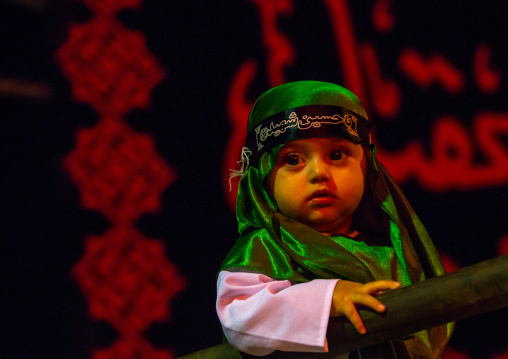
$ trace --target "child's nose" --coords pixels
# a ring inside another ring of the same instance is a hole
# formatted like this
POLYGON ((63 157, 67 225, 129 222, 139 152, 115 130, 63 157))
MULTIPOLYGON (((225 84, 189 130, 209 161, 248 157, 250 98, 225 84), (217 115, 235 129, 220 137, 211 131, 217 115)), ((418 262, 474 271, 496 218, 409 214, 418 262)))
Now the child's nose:
POLYGON ((325 159, 319 158, 314 158, 309 164, 309 180, 311 183, 315 183, 323 181, 329 181, 330 177, 329 167, 325 159))

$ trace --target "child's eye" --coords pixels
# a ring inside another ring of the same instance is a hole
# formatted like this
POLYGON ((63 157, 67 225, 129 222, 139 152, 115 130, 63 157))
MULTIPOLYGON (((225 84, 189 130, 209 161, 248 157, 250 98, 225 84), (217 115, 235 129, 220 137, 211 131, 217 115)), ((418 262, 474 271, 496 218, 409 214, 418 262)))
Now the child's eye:
POLYGON ((334 161, 338 161, 344 159, 345 156, 347 156, 347 154, 345 150, 337 149, 331 152, 329 156, 330 160, 334 161))
POLYGON ((291 166, 295 166, 299 164, 301 159, 300 158, 298 155, 294 154, 289 154, 286 158, 286 163, 291 166))

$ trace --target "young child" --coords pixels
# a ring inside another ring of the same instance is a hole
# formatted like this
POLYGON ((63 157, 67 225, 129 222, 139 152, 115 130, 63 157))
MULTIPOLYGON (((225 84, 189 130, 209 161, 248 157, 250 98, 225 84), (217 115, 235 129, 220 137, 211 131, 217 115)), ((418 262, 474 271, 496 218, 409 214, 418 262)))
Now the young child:
MULTIPOLYGON (((366 332, 356 307, 360 304, 381 313, 386 309, 375 297, 379 292, 412 284, 444 273, 439 257, 427 233, 399 188, 383 166, 377 161, 369 133, 371 128, 366 112, 357 97, 345 88, 334 84, 312 81, 302 81, 282 85, 267 91, 255 103, 249 116, 247 146, 251 154, 247 158, 246 169, 239 183, 237 210, 240 237, 222 264, 218 279, 217 312, 227 340, 241 351, 255 355, 265 355, 275 351, 327 352, 326 333, 329 317, 345 315, 361 334, 366 332)), ((368 353, 360 350, 359 358, 439 358, 451 332, 451 327, 442 326, 421 332, 405 340, 384 343, 368 353)))

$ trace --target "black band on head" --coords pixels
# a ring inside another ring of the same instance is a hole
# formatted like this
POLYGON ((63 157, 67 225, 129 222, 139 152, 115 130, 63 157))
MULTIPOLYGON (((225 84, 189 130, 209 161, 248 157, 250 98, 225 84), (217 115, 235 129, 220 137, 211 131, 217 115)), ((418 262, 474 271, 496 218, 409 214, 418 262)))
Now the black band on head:
POLYGON ((372 125, 369 121, 360 115, 350 110, 343 107, 330 105, 309 105, 290 109, 277 113, 260 122, 257 126, 248 133, 246 142, 247 146, 252 152, 250 160, 251 164, 256 164, 261 154, 281 144, 287 143, 299 139, 318 137, 338 137, 345 138, 355 143, 362 144, 370 143, 370 139, 369 135, 372 125))

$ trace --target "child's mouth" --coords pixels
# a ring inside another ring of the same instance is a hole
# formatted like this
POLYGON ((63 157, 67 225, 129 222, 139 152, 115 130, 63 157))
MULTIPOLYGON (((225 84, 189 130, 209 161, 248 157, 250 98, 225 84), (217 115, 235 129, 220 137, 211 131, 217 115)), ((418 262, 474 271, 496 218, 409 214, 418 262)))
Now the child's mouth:
POLYGON ((315 191, 312 195, 308 197, 308 200, 311 201, 322 202, 326 200, 333 200, 336 196, 327 190, 317 190, 319 191, 315 191))

